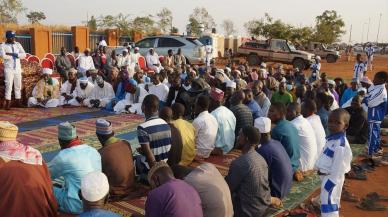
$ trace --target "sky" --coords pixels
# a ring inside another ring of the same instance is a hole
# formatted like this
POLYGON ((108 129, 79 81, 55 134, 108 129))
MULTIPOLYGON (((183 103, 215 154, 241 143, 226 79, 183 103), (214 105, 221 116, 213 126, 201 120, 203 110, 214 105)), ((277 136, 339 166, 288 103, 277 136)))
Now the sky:
MULTIPOLYGON (((126 0, 32 0, 22 0, 25 7, 30 11, 43 11, 48 18, 41 23, 53 25, 57 24, 66 25, 84 25, 82 22, 87 20, 87 15, 93 15, 97 17, 101 15, 116 15, 119 13, 130 14, 134 17, 139 16, 144 16, 150 14, 155 15, 164 7, 171 9, 173 16, 173 25, 177 27, 180 33, 185 30, 189 16, 195 7, 205 7, 213 17, 217 25, 217 32, 224 33, 221 24, 224 19, 231 19, 234 23, 239 35, 246 37, 247 33, 243 25, 249 20, 262 18, 266 12, 276 19, 280 19, 287 23, 298 26, 313 26, 315 23, 315 17, 321 14, 326 10, 336 10, 341 16, 345 22, 345 28, 346 32, 341 39, 342 42, 349 42, 350 28, 352 25, 352 35, 351 39, 352 43, 359 42, 376 41, 380 14, 382 14, 379 38, 379 42, 388 42, 388 0, 322 0, 318 1, 308 0, 272 0, 268 1, 258 0, 239 0, 235 1, 227 0, 144 0, 140 1, 126 0), (369 35, 367 34, 369 26, 369 35)), ((20 23, 27 23, 28 21, 24 13, 18 16, 20 23)))

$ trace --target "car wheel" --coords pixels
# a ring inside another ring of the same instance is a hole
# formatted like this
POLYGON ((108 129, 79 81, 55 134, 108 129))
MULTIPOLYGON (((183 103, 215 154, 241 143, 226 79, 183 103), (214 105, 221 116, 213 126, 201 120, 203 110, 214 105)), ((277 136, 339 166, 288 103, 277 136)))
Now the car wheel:
POLYGON ((261 60, 259 56, 255 54, 249 54, 247 58, 247 59, 249 66, 259 66, 257 65, 261 64, 261 60))
POLYGON ((336 62, 336 59, 334 55, 327 55, 326 59, 328 63, 332 63, 336 62))
POLYGON ((298 58, 293 61, 293 66, 294 68, 305 69, 306 65, 303 59, 298 58))

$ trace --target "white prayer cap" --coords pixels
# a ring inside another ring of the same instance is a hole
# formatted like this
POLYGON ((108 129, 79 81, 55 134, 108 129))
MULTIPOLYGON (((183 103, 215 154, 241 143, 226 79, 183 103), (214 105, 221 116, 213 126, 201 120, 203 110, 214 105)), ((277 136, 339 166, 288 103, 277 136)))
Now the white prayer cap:
POLYGON ((263 62, 260 64, 260 68, 266 68, 267 66, 265 62, 263 62))
POLYGON ((42 71, 43 74, 52 75, 53 70, 49 68, 43 68, 42 71))
POLYGON ((86 77, 81 77, 80 79, 79 77, 79 82, 83 84, 89 83, 88 82, 88 78, 86 77))
POLYGON ((231 72, 231 68, 229 67, 225 67, 225 69, 229 74, 231 72))
POLYGON ((358 88, 357 92, 359 93, 360 92, 364 92, 366 94, 367 93, 367 89, 362 87, 360 88, 358 88))
POLYGON ((139 49, 139 47, 136 47, 133 49, 138 51, 139 49))
POLYGON ((123 52, 127 52, 128 54, 128 49, 123 49, 123 52))
POLYGON ((254 128, 255 126, 258 130, 259 128, 260 133, 269 133, 271 129, 271 119, 270 119, 266 117, 258 117, 260 118, 256 118, 254 122, 254 128))
POLYGON ((105 174, 99 171, 94 171, 84 176, 81 181, 81 190, 82 196, 85 200, 90 202, 94 202, 98 201, 102 199, 108 194, 109 190, 109 183, 107 178, 105 174))
POLYGON ((227 80, 226 87, 231 87, 235 89, 236 89, 236 82, 229 80, 228 82, 227 80))
POLYGON ((235 71, 240 77, 242 75, 240 70, 235 70, 235 71))
POLYGON ((335 86, 336 86, 336 84, 334 80, 328 80, 328 84, 335 86))

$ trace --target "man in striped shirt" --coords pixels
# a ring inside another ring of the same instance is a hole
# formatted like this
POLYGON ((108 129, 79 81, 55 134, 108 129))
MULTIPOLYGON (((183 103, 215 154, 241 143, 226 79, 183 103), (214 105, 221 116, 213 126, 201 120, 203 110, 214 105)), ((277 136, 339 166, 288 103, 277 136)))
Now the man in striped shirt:
POLYGON ((368 61, 367 59, 367 64, 366 69, 368 69, 369 68, 372 72, 373 66, 373 60, 374 52, 375 52, 374 48, 373 48, 371 43, 370 42, 366 48, 365 47, 365 51, 368 61))
POLYGON ((361 54, 357 54, 356 58, 357 60, 354 66, 354 72, 353 79, 357 79, 357 81, 360 81, 363 77, 364 76, 366 71, 367 71, 367 64, 364 62, 363 62, 361 54))
POLYGON ((159 99, 154 95, 151 94, 146 96, 142 104, 142 110, 145 116, 146 121, 138 126, 137 129, 138 141, 141 146, 138 150, 141 155, 136 159, 136 169, 138 174, 146 174, 151 167, 157 162, 162 161, 167 162, 170 149, 171 149, 171 133, 170 126, 162 119, 158 117, 159 99))

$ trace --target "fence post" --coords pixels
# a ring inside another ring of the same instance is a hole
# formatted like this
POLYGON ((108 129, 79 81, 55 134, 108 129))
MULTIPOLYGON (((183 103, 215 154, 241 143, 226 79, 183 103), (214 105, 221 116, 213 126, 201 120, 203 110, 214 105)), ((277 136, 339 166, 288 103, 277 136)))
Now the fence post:
POLYGON ((139 40, 143 38, 143 34, 140 32, 138 32, 134 31, 132 35, 132 38, 130 38, 134 41, 132 42, 137 42, 139 40))
POLYGON ((32 47, 32 53, 40 58, 43 58, 46 53, 51 52, 52 52, 52 37, 51 30, 49 29, 38 27, 32 27, 34 28, 30 28, 31 41, 32 47))
POLYGON ((5 30, 3 25, 0 25, 0 42, 4 42, 5 40, 5 31, 7 30, 5 30))
POLYGON ((71 29, 73 36, 73 47, 78 46, 80 52, 83 52, 85 49, 90 47, 89 44, 89 31, 88 27, 80 26, 72 26, 71 29))
POLYGON ((107 29, 106 32, 106 39, 107 39, 106 41, 109 47, 110 46, 118 46, 119 44, 119 33, 118 29, 107 29))

